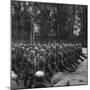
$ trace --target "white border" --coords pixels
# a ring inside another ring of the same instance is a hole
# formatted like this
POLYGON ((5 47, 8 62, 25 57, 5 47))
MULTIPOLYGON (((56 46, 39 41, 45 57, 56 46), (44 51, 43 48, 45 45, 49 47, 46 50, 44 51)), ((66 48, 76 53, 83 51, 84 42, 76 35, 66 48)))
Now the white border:
POLYGON ((29 1, 42 2, 55 3, 60 3, 73 4, 78 4, 87 5, 88 4, 88 0, 17 0, 20 1, 29 1))

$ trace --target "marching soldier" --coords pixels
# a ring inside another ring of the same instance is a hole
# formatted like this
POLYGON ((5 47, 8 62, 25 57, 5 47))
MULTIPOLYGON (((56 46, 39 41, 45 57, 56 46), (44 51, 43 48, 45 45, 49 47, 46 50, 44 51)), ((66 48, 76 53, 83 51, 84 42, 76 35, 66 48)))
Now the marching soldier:
POLYGON ((12 59, 12 65, 13 63, 12 67, 13 67, 12 69, 13 71, 18 73, 19 78, 23 79, 24 81, 24 86, 27 87, 46 87, 43 82, 46 80, 50 83, 51 83, 51 79, 54 73, 61 71, 65 71, 64 70, 71 72, 74 72, 77 68, 80 63, 80 62, 84 60, 83 58, 86 58, 84 54, 83 56, 82 49, 81 45, 77 44, 67 43, 63 42, 63 43, 50 42, 46 44, 44 43, 34 44, 36 43, 25 45, 27 44, 23 44, 21 43, 20 45, 18 44, 13 47, 16 47, 12 50, 15 50, 11 53, 14 53, 12 59), (27 83, 29 80, 29 84, 27 83))

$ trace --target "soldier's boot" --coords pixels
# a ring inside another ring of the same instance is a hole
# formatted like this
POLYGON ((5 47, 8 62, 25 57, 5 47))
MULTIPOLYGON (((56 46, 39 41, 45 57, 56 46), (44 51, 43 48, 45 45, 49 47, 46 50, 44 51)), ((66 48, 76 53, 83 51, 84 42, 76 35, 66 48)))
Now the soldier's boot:
POLYGON ((65 62, 64 64, 65 66, 68 70, 73 72, 74 70, 74 68, 69 64, 65 62))
POLYGON ((48 74, 46 74, 45 77, 46 81, 50 83, 51 83, 51 82, 50 78, 48 74))
POLYGON ((75 63, 73 58, 70 58, 69 64, 70 62, 75 68, 76 70, 77 66, 77 63, 75 63))
POLYGON ((70 67, 72 67, 72 72, 75 72, 76 68, 73 64, 70 64, 70 67))
POLYGON ((72 62, 69 63, 72 68, 73 66, 73 73, 77 68, 77 66, 72 62))
POLYGON ((77 56, 79 60, 84 61, 83 57, 82 59, 79 55, 77 56))
POLYGON ((72 69, 73 72, 75 70, 75 66, 74 68, 73 64, 70 59, 67 59, 66 62, 67 66, 72 69))
POLYGON ((79 58, 82 62, 86 59, 82 59, 84 58, 80 56, 79 58))
POLYGON ((77 69, 79 64, 80 64, 76 58, 75 57, 71 57, 72 58, 71 61, 72 59, 74 66, 75 64, 75 66, 77 69))
POLYGON ((71 65, 74 63, 72 63, 70 58, 68 58, 65 62, 69 68, 71 67, 73 71, 74 67, 71 65))
POLYGON ((76 54, 75 59, 74 61, 79 65, 80 64, 79 59, 77 56, 76 54))
POLYGON ((62 65, 63 69, 69 72, 72 72, 72 70, 64 65, 62 65))
POLYGON ((79 54, 86 59, 87 59, 87 56, 86 56, 82 53, 79 54))
POLYGON ((72 72, 73 70, 72 66, 71 68, 70 65, 67 65, 69 64, 65 61, 67 60, 63 60, 63 64, 62 64, 65 70, 66 69, 68 71, 72 72))
POLYGON ((71 57, 71 58, 76 66, 78 66, 79 62, 78 64, 77 59, 76 57, 71 57))

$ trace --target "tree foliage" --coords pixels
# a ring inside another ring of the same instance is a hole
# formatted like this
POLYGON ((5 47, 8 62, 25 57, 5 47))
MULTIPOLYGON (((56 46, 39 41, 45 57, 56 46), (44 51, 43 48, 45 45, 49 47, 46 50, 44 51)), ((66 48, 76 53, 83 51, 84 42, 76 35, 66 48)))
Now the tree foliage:
MULTIPOLYGON (((84 35, 81 33, 87 33, 86 26, 87 26, 86 21, 87 23, 87 6, 75 5, 56 4, 48 3, 31 2, 19 1, 12 1, 11 6, 12 24, 12 36, 13 40, 34 40, 37 36, 40 37, 54 37, 58 39, 58 38, 63 39, 67 39, 68 36, 69 40, 73 35, 73 39, 75 36, 75 38, 81 35, 84 35), (79 35, 77 34, 79 31, 79 35)), ((84 36, 86 37, 85 34, 84 36)))

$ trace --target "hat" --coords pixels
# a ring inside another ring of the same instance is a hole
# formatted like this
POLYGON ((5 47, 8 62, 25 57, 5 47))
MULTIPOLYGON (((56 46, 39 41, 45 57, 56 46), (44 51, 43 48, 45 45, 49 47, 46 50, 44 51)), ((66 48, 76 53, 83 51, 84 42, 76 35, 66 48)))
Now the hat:
POLYGON ((37 71, 35 74, 36 77, 44 77, 45 73, 42 71, 37 71))
POLYGON ((42 49, 40 51, 44 52, 46 50, 42 49))
POLYGON ((16 75, 14 71, 11 71, 11 77, 12 79, 16 79, 18 77, 17 73, 16 75))
POLYGON ((35 54, 35 51, 33 50, 29 51, 34 54, 35 54))
POLYGON ((36 50, 38 50, 38 47, 33 48, 36 50))

